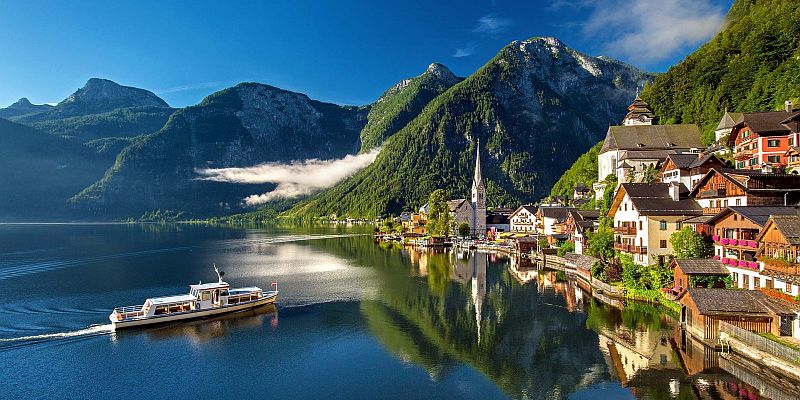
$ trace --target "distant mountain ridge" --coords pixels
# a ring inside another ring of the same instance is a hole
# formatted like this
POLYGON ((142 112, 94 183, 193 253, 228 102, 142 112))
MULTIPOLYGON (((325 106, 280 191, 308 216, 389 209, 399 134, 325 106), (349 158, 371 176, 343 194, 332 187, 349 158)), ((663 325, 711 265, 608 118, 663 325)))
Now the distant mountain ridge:
POLYGON ((5 108, 0 108, 0 118, 4 118, 6 119, 22 115, 42 112, 54 107, 47 104, 34 105, 27 98, 23 97, 16 102, 5 108))

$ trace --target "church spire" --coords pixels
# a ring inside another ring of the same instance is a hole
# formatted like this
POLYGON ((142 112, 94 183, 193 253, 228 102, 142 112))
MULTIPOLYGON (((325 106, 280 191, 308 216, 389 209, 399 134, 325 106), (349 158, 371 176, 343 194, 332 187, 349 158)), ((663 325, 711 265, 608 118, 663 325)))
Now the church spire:
POLYGON ((478 138, 476 149, 476 162, 473 181, 473 188, 479 187, 483 188, 483 183, 481 166, 480 155, 480 141, 478 138))

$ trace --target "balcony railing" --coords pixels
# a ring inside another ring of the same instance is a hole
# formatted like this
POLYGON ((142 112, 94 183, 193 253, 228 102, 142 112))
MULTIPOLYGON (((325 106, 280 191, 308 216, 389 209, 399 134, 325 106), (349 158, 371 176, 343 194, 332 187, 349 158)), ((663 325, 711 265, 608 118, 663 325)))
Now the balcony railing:
POLYGON ((637 246, 620 243, 614 243, 614 249, 618 251, 636 254, 647 254, 647 246, 637 246))
POLYGON ((777 262, 773 260, 764 260, 764 272, 768 271, 783 274, 795 276, 800 276, 800 264, 796 263, 781 262, 779 261, 777 262))
POLYGON ((739 150, 741 151, 737 151, 734 155, 734 158, 738 160, 747 159, 751 158, 753 155, 753 151, 751 150, 739 150))
POLYGON ((758 249, 759 245, 757 241, 753 240, 739 239, 721 238, 715 235, 712 238, 716 244, 728 247, 736 247, 744 249, 753 250, 758 249))
POLYGON ((703 209, 703 213, 709 215, 715 215, 721 212, 722 210, 722 208, 716 207, 706 207, 704 208, 703 209))
POLYGON ((724 188, 720 189, 714 189, 704 190, 700 192, 700 197, 702 198, 719 197, 725 197, 726 195, 726 190, 727 189, 724 188))
POLYGON ((636 235, 637 229, 635 226, 623 226, 619 227, 615 227, 614 229, 615 233, 622 235, 636 235))

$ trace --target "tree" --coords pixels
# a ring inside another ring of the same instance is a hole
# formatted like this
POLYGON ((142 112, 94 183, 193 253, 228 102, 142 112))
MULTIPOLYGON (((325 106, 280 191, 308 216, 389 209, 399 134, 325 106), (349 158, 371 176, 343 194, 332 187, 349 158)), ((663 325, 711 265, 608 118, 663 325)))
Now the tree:
POLYGON ((437 189, 430 194, 429 198, 428 233, 433 236, 448 236, 450 232, 451 217, 449 208, 447 202, 449 195, 442 189, 437 189))
POLYGON ((548 239, 543 237, 539 239, 538 239, 537 243, 540 250, 549 248, 550 246, 548 239))
POLYGON ((469 224, 465 222, 462 222, 458 227, 458 232, 459 236, 463 237, 467 237, 470 236, 471 230, 471 228, 469 224))
POLYGON ((686 226, 671 235, 669 240, 673 248, 676 258, 684 259, 689 258, 707 258, 712 254, 713 250, 712 245, 705 238, 690 227, 686 226))
POLYGON ((586 253, 589 255, 600 258, 601 260, 608 261, 614 257, 614 231, 609 227, 601 224, 596 231, 587 233, 587 246, 586 253))
POLYGON ((571 241, 566 241, 560 245, 557 251, 557 256, 562 257, 567 253, 573 253, 575 250, 575 243, 571 241))

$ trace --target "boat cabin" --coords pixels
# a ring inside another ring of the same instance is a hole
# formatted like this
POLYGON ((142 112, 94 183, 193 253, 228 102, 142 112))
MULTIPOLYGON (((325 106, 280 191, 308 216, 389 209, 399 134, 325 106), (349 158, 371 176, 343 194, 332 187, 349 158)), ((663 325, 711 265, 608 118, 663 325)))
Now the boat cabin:
POLYGON ((202 309, 222 305, 223 297, 228 297, 230 286, 224 282, 215 282, 213 283, 200 284, 194 285, 190 285, 190 296, 192 296, 199 302, 198 307, 202 309))

